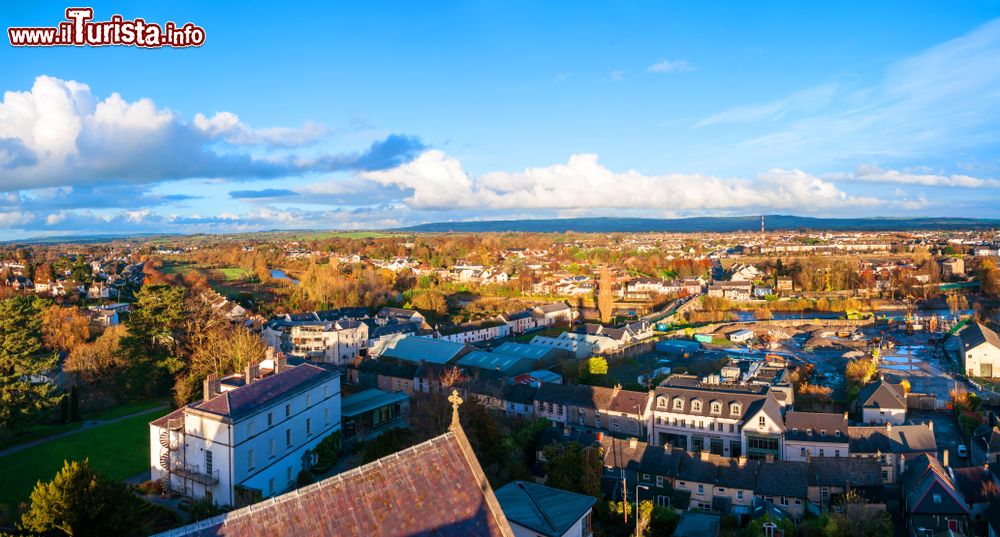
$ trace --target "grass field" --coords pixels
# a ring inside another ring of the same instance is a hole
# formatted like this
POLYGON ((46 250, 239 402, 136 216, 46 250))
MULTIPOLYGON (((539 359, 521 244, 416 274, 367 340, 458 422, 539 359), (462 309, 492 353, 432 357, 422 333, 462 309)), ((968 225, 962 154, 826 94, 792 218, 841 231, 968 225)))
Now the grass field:
POLYGON ((226 267, 224 268, 215 269, 214 272, 220 274, 225 281, 235 281, 242 280, 251 275, 251 272, 243 268, 237 267, 226 267))
POLYGON ((149 432, 148 423, 165 412, 159 410, 148 412, 116 423, 91 429, 0 458, 0 508, 15 512, 19 502, 27 501, 37 480, 50 480, 63 465, 63 460, 81 460, 88 457, 93 468, 113 479, 120 480, 141 472, 149 467, 149 432))

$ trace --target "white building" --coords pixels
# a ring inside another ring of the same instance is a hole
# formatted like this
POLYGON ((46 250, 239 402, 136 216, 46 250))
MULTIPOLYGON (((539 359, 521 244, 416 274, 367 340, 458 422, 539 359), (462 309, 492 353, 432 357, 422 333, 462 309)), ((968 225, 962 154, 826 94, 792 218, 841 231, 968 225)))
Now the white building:
POLYGON ((700 382, 695 378, 676 375, 656 388, 649 437, 653 445, 666 445, 692 452, 707 451, 714 454, 729 457, 747 456, 752 459, 782 458, 784 427, 781 405, 765 385, 706 384, 700 382))
POLYGON ((497 320, 468 323, 453 326, 443 327, 439 329, 439 338, 445 340, 460 343, 468 343, 485 341, 499 339, 510 335, 510 327, 507 323, 497 320))
POLYGON ((347 318, 334 320, 322 320, 316 312, 272 319, 262 327, 261 336, 267 345, 275 350, 286 354, 319 362, 344 365, 353 361, 355 357, 365 354, 369 344, 369 326, 361 321, 347 318), (315 318, 302 318, 315 315, 315 318))
POLYGON ((338 374, 311 364, 288 367, 280 359, 275 365, 273 374, 260 379, 260 366, 248 367, 242 382, 227 382, 228 386, 243 385, 225 390, 220 379, 210 377, 205 382, 206 397, 150 423, 150 461, 151 477, 170 489, 189 497, 208 500, 218 505, 244 505, 262 497, 269 497, 283 492, 296 482, 298 473, 311 464, 311 451, 318 443, 341 427, 340 379, 338 374))
POLYGON ((906 397, 900 388, 882 380, 878 380, 863 387, 858 395, 858 402, 862 410, 862 420, 864 424, 873 425, 883 425, 887 423, 901 425, 906 421, 906 397))
POLYGON ((754 338, 754 331, 747 329, 742 329, 734 331, 728 334, 728 338, 731 342, 736 343, 744 343, 749 341, 754 338))
POLYGON ((971 323, 959 332, 961 344, 960 351, 961 356, 962 370, 966 372, 967 376, 991 378, 1000 377, 1000 337, 991 329, 980 323, 971 323))

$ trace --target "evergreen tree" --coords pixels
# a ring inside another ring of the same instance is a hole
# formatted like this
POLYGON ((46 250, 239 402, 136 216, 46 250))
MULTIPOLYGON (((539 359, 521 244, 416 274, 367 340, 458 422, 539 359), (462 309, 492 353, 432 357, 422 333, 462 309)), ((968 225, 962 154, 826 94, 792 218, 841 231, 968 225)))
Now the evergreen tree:
POLYGON ((38 380, 40 376, 57 366, 57 354, 42 352, 41 323, 41 313, 47 305, 45 301, 34 296, 17 296, 0 301, 0 428, 16 430, 32 422, 38 415, 54 406, 59 401, 53 384, 38 380))
POLYGON ((22 528, 32 532, 79 537, 96 536, 123 536, 140 535, 144 533, 142 501, 133 495, 125 484, 110 479, 92 470, 88 461, 81 462, 65 462, 63 467, 49 483, 38 482, 31 495, 31 505, 22 517, 22 528))

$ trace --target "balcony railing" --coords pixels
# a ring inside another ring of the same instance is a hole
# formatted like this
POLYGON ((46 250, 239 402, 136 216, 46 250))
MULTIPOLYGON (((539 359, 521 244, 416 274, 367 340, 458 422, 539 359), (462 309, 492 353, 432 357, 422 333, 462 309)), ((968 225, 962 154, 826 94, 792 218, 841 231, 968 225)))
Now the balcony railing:
POLYGON ((176 462, 171 466, 171 472, 182 477, 192 480, 205 485, 213 485, 219 483, 219 470, 217 469, 210 472, 205 471, 198 465, 187 464, 176 462))

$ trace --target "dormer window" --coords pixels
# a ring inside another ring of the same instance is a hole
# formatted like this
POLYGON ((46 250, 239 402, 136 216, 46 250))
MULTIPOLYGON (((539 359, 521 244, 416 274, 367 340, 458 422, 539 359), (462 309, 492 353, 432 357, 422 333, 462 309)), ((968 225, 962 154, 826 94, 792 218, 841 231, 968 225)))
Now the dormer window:
POLYGON ((826 436, 827 432, 826 429, 822 429, 820 433, 822 436, 826 436))
POLYGON ((702 403, 697 400, 693 400, 691 404, 691 408, 692 412, 700 412, 702 409, 702 403))
POLYGON ((741 405, 737 404, 731 404, 730 407, 730 414, 733 415, 740 415, 741 413, 741 405))
POLYGON ((795 435, 796 434, 798 433, 798 429, 797 427, 793 427, 792 431, 795 435))
POLYGON ((675 398, 673 401, 673 409, 676 410, 683 410, 683 408, 684 404, 682 399, 680 398, 675 398))
POLYGON ((660 408, 666 408, 668 405, 667 399, 664 397, 661 397, 657 398, 657 406, 660 408))
POLYGON ((712 402, 711 405, 711 413, 716 415, 721 414, 721 404, 716 402, 712 402))
POLYGON ((835 436, 837 437, 841 437, 842 436, 842 432, 840 430, 836 430, 835 432, 835 436))

